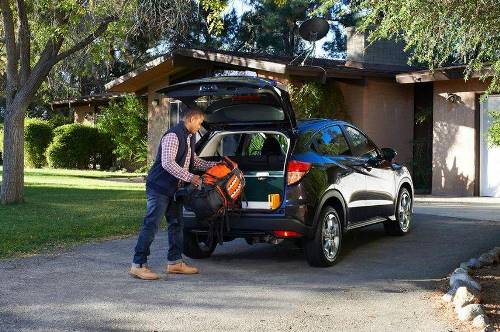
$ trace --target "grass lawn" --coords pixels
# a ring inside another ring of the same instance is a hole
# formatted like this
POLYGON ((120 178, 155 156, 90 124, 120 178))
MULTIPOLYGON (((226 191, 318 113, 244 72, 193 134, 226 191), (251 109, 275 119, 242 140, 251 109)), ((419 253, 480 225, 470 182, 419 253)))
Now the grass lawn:
POLYGON ((128 178, 137 178, 140 174, 87 171, 42 169, 25 169, 25 203, 13 205, 0 205, 0 258, 12 257, 31 254, 63 247, 68 245, 96 240, 136 234, 140 226, 145 210, 144 184, 131 182, 128 178), (110 178, 122 178, 117 181, 110 178))

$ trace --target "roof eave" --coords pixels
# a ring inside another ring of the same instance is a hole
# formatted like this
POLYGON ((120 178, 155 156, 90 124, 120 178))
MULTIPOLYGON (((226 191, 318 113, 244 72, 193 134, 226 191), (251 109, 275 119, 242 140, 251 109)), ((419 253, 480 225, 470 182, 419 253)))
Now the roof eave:
MULTIPOLYGON (((465 73, 466 66, 455 66, 449 67, 441 68, 433 70, 426 70, 407 73, 403 73, 396 75, 396 81, 401 84, 423 83, 425 82, 442 81, 460 79, 465 79, 466 76, 465 73)), ((468 78, 479 78, 491 76, 493 75, 491 68, 487 68, 482 71, 475 71, 468 75, 468 78)))

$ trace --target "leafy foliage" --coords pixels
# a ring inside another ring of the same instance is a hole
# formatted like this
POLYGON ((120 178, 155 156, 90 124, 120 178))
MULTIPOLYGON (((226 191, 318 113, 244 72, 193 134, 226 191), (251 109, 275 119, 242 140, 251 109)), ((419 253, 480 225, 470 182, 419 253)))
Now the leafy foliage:
POLYGON ((328 84, 323 84, 316 82, 309 82, 301 85, 297 84, 289 84, 288 91, 289 89, 290 97, 296 116, 300 119, 317 118, 332 118, 349 120, 349 116, 346 109, 343 96, 341 91, 335 82, 328 82, 328 84))
POLYGON ((313 9, 314 2, 299 0, 287 0, 277 4, 275 0, 251 0, 250 3, 255 9, 244 14, 241 19, 241 23, 238 29, 238 39, 242 45, 238 48, 244 51, 257 51, 277 55, 287 55, 291 56, 300 52, 305 47, 298 35, 298 26, 297 21, 302 21, 307 19, 307 13, 313 9))
POLYGON ((45 152, 51 141, 53 134, 51 125, 47 121, 39 119, 27 119, 25 123, 25 132, 24 130, 25 141, 26 161, 28 166, 37 168, 41 168, 47 164, 45 156, 45 152))
POLYGON ((4 164, 3 163, 3 157, 2 152, 3 154, 3 135, 4 137, 3 130, 3 125, 4 124, 0 123, 0 165, 4 164))
POLYGON ((54 138, 47 150, 46 154, 49 165, 54 168, 87 169, 91 166, 95 168, 98 164, 101 169, 107 169, 112 166, 113 158, 113 150, 114 146, 108 134, 99 132, 98 128, 77 124, 68 124, 59 127, 54 130, 54 138))
POLYGON ((492 123, 489 129, 488 136, 488 141, 490 145, 495 146, 500 146, 500 114, 499 110, 494 112, 490 112, 490 115, 492 119, 492 123))
POLYGON ((147 158, 147 109, 143 102, 133 95, 128 95, 120 101, 111 101, 109 106, 102 109, 97 125, 101 132, 107 133, 110 136, 116 147, 114 152, 119 160, 129 161, 141 163, 145 162, 147 158))
POLYGON ((453 64, 466 64, 465 74, 468 78, 474 73, 479 73, 482 79, 491 78, 487 94, 500 90, 500 38, 498 32, 500 28, 500 8, 498 0, 484 0, 479 2, 471 0, 458 0, 431 2, 424 0, 359 0, 358 9, 367 15, 363 17, 360 28, 370 31, 369 40, 385 38, 402 39, 406 44, 406 51, 412 52, 412 61, 426 64, 433 68, 453 64))
POLYGON ((48 121, 49 123, 52 127, 54 129, 63 125, 69 124, 73 123, 72 118, 69 116, 65 116, 64 114, 58 113, 54 113, 56 114, 51 115, 48 121))

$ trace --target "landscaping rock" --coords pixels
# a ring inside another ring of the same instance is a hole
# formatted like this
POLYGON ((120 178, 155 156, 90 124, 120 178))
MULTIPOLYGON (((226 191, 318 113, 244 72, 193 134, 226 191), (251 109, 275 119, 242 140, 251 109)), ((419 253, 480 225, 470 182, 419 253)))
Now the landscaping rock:
POLYGON ((485 327, 482 331, 483 332, 495 332, 495 328, 492 327, 494 326, 489 325, 485 327))
POLYGON ((490 253, 484 253, 478 259, 482 266, 492 265, 496 260, 496 257, 494 256, 490 253))
POLYGON ((450 287, 453 288, 457 289, 460 287, 464 286, 468 288, 473 288, 478 291, 480 291, 481 287, 479 283, 472 278, 471 276, 466 273, 453 273, 450 278, 450 287))
POLYGON ((468 263, 469 262, 463 262, 460 264, 460 268, 461 268, 467 271, 467 273, 470 273, 471 269, 471 268, 468 263))
POLYGON ((459 309, 457 313, 458 313, 458 319, 462 321, 468 321, 472 320, 479 315, 484 315, 484 312, 481 305, 479 304, 470 304, 466 306, 459 309))
POLYGON ((455 269, 453 273, 454 274, 468 274, 468 270, 467 272, 468 269, 467 269, 460 267, 456 269, 455 269))
POLYGON ((453 301, 455 290, 449 290, 447 293, 442 296, 442 300, 445 302, 450 303, 453 301))
POLYGON ((468 264, 470 268, 475 269, 480 268, 481 266, 481 264, 478 259, 474 258, 472 258, 466 263, 468 264))
POLYGON ((479 303, 480 297, 479 292, 476 291, 462 286, 458 288, 453 298, 453 304, 457 307, 461 307, 465 306, 469 304, 475 304, 479 303))
POLYGON ((488 325, 488 321, 486 316, 482 314, 475 317, 472 322, 473 326, 480 328, 484 328, 488 325))
POLYGON ((495 247, 489 252, 494 259, 495 264, 496 263, 500 263, 500 247, 495 247))

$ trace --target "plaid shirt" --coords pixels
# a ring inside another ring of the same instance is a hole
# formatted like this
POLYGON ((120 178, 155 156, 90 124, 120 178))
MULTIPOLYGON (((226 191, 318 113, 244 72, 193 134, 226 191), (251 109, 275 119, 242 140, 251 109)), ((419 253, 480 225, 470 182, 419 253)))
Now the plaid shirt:
MULTIPOLYGON (((187 146, 187 152, 185 161, 182 167, 176 163, 175 159, 178 151, 179 141, 175 133, 169 133, 163 137, 161 142, 162 148, 161 162, 164 169, 169 173, 180 180, 179 185, 181 184, 181 181, 187 182, 191 182, 194 175, 188 171, 191 160, 191 150, 190 139, 192 134, 188 135, 186 144, 187 146)), ((216 165, 216 162, 209 162, 199 158, 194 152, 193 164, 193 168, 204 171, 216 165)))

